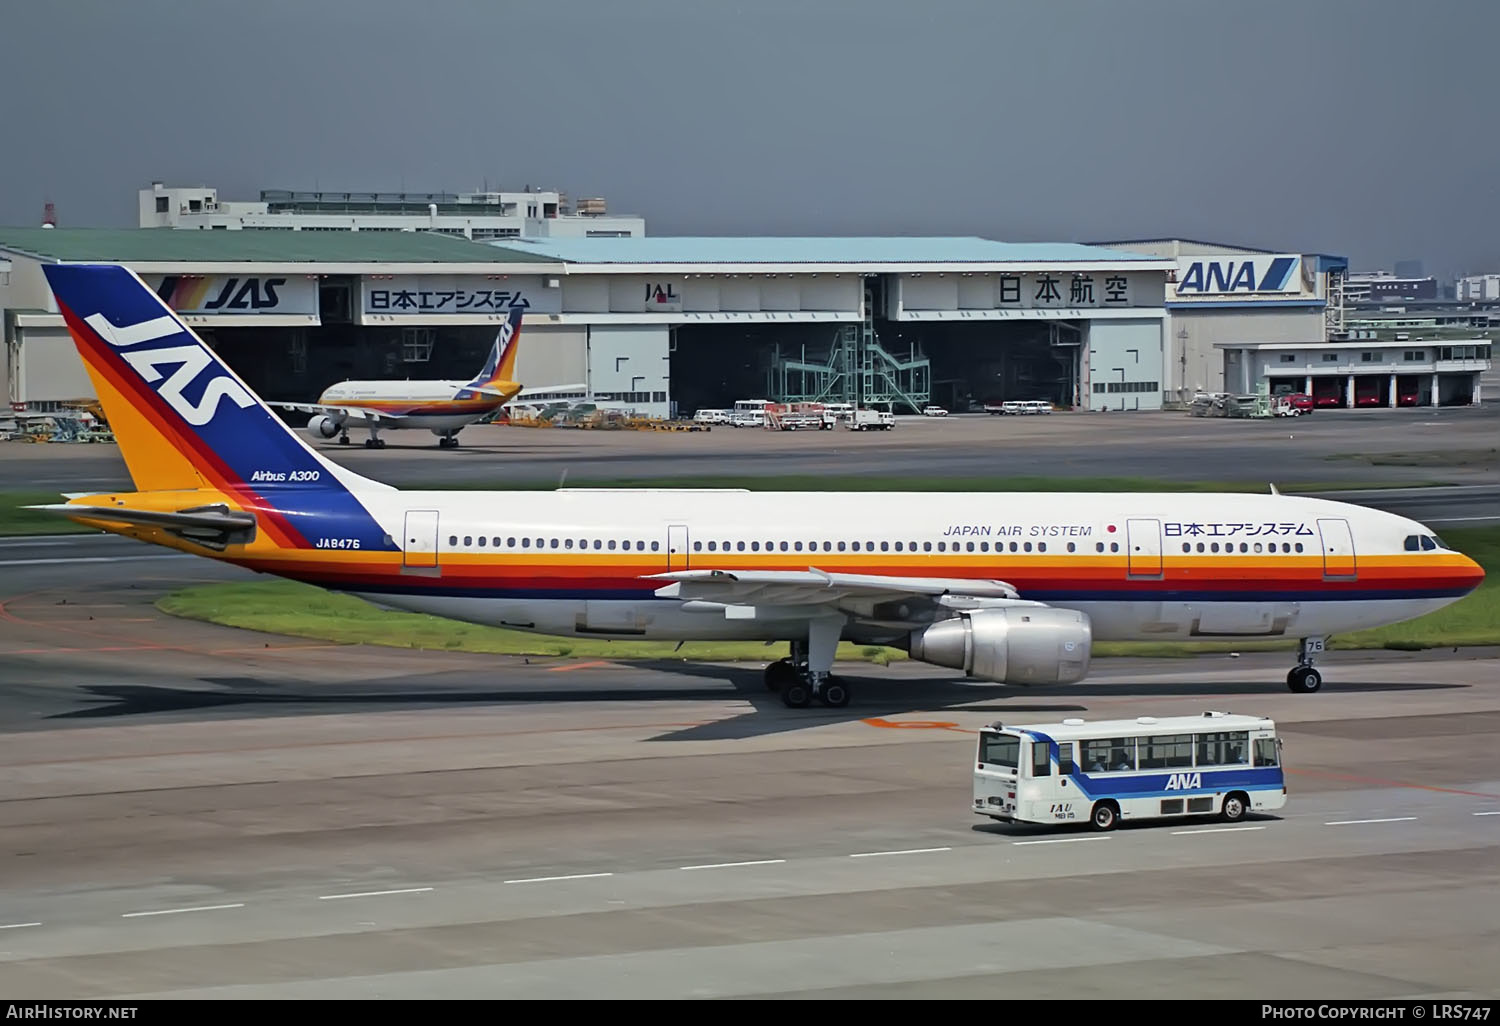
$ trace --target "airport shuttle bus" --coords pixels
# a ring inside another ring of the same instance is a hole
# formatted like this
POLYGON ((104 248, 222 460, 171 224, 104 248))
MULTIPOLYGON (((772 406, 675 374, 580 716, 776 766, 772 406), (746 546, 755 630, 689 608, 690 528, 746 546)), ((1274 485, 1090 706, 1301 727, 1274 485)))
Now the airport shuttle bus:
POLYGON ((973 812, 1002 821, 1027 824, 1090 822, 1095 830, 1111 830, 1123 819, 1139 820, 1216 814, 1232 823, 1249 813, 1281 809, 1286 801, 1280 742, 1272 719, 1207 711, 1200 716, 1090 722, 1075 718, 1058 723, 1008 726, 998 723, 982 729, 978 738, 973 789, 973 812))

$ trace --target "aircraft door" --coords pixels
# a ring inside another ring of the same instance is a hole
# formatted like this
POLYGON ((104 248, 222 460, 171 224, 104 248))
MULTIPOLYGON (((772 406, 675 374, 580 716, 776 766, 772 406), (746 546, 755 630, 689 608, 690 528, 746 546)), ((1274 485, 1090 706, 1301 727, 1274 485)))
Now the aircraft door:
POLYGON ((1348 521, 1344 519, 1325 519, 1319 518, 1317 525, 1322 547, 1324 579, 1339 578, 1347 579, 1356 577, 1356 559, 1352 534, 1348 521))
POLYGON ((688 568, 689 559, 688 552, 688 529, 686 525, 668 525, 668 570, 683 570, 688 568))
POLYGON ((1126 526, 1128 557, 1128 575, 1134 577, 1159 577, 1162 573, 1162 547, 1160 523, 1157 519, 1128 519, 1126 526))
POLYGON ((438 512, 434 510, 416 510, 406 512, 402 549, 403 553, 403 567, 409 569, 435 569, 438 564, 438 512))

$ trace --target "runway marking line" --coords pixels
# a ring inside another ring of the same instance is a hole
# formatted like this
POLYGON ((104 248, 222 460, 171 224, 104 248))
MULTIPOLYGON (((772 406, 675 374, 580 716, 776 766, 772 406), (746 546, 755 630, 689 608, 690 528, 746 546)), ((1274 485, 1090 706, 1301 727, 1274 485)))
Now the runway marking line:
POLYGON ((1500 815, 1500 809, 1495 811, 1481 811, 1472 813, 1473 816, 1495 816, 1500 815))
POLYGON ((358 892, 318 896, 320 900, 334 900, 348 898, 356 898, 427 892, 433 891, 434 887, 420 887, 416 888, 408 888, 366 892, 358 892))
POLYGON ((546 882, 607 877, 614 876, 610 871, 601 873, 580 874, 546 877, 516 879, 503 881, 508 884, 546 882))
POLYGON ((1425 790, 1441 793, 1456 794, 1475 797, 1500 798, 1500 795, 1432 785, 1427 785, 1383 778, 1337 773, 1325 771, 1289 768, 1284 771, 1292 774, 1327 778, 1367 784, 1425 790))
POLYGON ((547 672, 564 672, 588 668, 603 667, 613 665, 606 661, 593 661, 552 667, 548 668, 547 672))
POLYGON ((1375 824, 1416 820, 1419 817, 1413 816, 1407 816, 1405 817, 1377 818, 1356 820, 1338 821, 1328 821, 1323 825, 1348 825, 1375 824))
POLYGON ((1246 826, 1215 828, 1170 831, 1174 835, 1216 834, 1218 833, 1251 831, 1264 830, 1265 826, 1246 826))
POLYGON ((243 903, 228 904, 147 911, 122 914, 122 918, 130 918, 215 910, 239 908, 245 907, 243 903))
MULTIPOLYGON (((191 748, 185 751, 141 751, 103 756, 79 756, 72 759, 44 759, 33 762, 5 762, 5 766, 50 766, 62 762, 113 762, 118 759, 160 759, 164 757, 197 756, 204 754, 245 754, 254 751, 284 751, 293 748, 326 748, 349 744, 390 744, 394 741, 471 741, 476 738, 508 738, 536 733, 587 733, 596 730, 659 730, 665 727, 684 727, 705 726, 718 720, 699 720, 688 723, 668 720, 663 723, 624 723, 586 727, 533 727, 523 730, 486 730, 480 733, 426 733, 408 738, 342 738, 335 741, 298 741, 285 744, 260 744, 247 748, 191 748)), ((91 795, 118 795, 122 790, 91 790, 73 796, 84 799, 91 795)), ((143 787, 138 790, 180 790, 184 787, 143 787)), ((31 801, 31 798, 0 798, 0 804, 10 801, 31 801)), ((471 766, 471 769, 495 769, 499 766, 471 766)), ((191 788, 199 784, 185 784, 191 788)))
POLYGON ((704 869, 727 868, 746 866, 777 864, 785 863, 786 859, 770 859, 714 864, 707 864, 678 867, 682 870, 695 870, 704 869))
POLYGON ((25 923, 0 924, 0 930, 16 929, 42 926, 43 924, 39 922, 27 922, 25 923))
POLYGON ((1101 836, 1099 837, 1080 837, 1017 841, 1011 842, 1015 845, 1031 845, 1044 844, 1071 843, 1087 841, 1104 841, 1112 839, 1107 836, 1101 836))
POLYGON ((951 847, 939 847, 933 848, 900 850, 854 853, 848 857, 873 857, 878 856, 944 852, 951 851, 951 847))

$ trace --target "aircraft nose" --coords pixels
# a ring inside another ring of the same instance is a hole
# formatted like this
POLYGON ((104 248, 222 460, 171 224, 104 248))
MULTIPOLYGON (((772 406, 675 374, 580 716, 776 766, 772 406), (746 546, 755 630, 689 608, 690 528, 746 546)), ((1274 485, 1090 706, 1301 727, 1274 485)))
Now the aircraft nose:
POLYGON ((1463 556, 1462 573, 1465 586, 1471 591, 1478 588, 1486 578, 1485 569, 1471 557, 1463 556))

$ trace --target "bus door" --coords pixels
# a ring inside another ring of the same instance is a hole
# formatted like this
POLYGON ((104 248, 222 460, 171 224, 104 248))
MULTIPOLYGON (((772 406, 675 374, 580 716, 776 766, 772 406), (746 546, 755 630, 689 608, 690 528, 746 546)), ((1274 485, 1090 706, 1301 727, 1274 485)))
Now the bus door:
POLYGON ((1162 573, 1162 547, 1160 523, 1157 519, 1128 519, 1126 525, 1128 556, 1128 577, 1160 577, 1162 573))
POLYGON ((1350 579, 1356 577, 1356 559, 1352 534, 1348 521, 1344 519, 1320 519, 1316 521, 1321 542, 1323 561, 1323 574, 1325 579, 1341 578, 1350 579))

